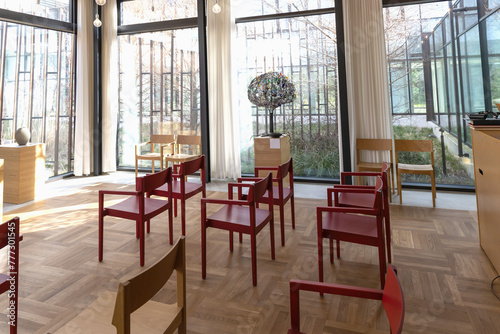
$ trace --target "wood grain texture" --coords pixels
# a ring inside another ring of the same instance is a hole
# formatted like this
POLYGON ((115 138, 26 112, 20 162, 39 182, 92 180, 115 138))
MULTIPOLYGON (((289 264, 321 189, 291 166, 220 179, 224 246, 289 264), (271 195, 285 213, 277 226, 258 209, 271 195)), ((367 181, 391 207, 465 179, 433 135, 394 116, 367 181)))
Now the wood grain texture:
MULTIPOLYGON (((20 299, 19 333, 55 333, 70 322, 105 293, 117 291, 118 283, 140 272, 138 242, 134 237, 135 223, 110 217, 106 223, 104 235, 106 257, 102 263, 97 262, 97 192, 101 189, 132 189, 131 185, 96 184, 81 189, 78 194, 40 201, 8 213, 5 219, 19 214, 24 240, 21 244, 20 299)), ((291 278, 318 280, 315 207, 319 205, 326 205, 326 201, 314 199, 296 199, 296 229, 287 233, 285 247, 276 247, 276 261, 271 261, 268 228, 257 236, 258 286, 252 288, 250 246, 247 236, 240 245, 235 237, 234 253, 229 252, 227 231, 208 229, 207 280, 201 279, 200 210, 199 195, 187 203, 186 217, 187 299, 187 333, 285 333, 290 326, 289 307, 289 282, 291 278)), ((479 244, 476 212, 401 206, 391 206, 391 220, 393 240, 393 263, 397 268, 405 296, 407 312, 403 333, 500 333, 500 302, 490 293, 489 284, 496 273, 479 244)), ((301 329, 307 333, 389 333, 388 323, 380 302, 326 295, 322 299, 318 294, 303 292, 301 296, 301 329)), ((331 265, 325 260, 325 281, 375 288, 380 286, 376 248, 342 242, 342 258, 331 265)), ((151 234, 146 236, 146 269, 169 250, 167 218, 164 214, 151 221, 151 234)), ((167 284, 153 300, 160 303, 175 303, 175 279, 167 284)), ((180 216, 174 220, 174 239, 180 235, 180 216)), ((208 198, 226 198, 226 193, 208 192, 208 198)), ((5 313, 7 295, 0 295, 1 312, 5 313)), ((1 320, 0 333, 4 333, 8 325, 1 320)), ((290 212, 285 210, 285 219, 290 219, 290 212)))

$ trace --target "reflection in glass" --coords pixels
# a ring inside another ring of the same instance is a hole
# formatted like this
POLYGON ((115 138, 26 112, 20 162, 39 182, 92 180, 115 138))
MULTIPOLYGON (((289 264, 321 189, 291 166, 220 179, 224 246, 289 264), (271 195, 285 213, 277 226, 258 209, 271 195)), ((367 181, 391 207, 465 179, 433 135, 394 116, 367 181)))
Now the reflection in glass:
POLYGON ((49 1, 23 0, 0 0, 0 8, 18 12, 56 20, 66 22, 71 22, 70 11, 72 0, 53 0, 49 1))
POLYGON ((334 1, 330 0, 317 0, 313 1, 295 0, 254 0, 250 1, 244 0, 231 0, 231 8, 234 13, 235 17, 242 17, 266 15, 273 14, 295 12, 307 10, 313 10, 317 9, 330 8, 334 7, 334 1))
POLYGON ((141 23, 154 22, 197 17, 197 0, 171 0, 167 1, 161 0, 152 0, 150 1, 123 1, 121 4, 121 10, 122 16, 121 21, 123 25, 137 24, 141 23))

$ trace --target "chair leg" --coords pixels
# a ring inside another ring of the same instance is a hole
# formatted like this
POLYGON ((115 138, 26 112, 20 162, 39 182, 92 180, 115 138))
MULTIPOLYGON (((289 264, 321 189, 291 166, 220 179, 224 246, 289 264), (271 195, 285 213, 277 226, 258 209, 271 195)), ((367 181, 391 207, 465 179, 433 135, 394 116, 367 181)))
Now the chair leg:
POLYGON ((381 285, 381 289, 384 289, 385 284, 386 264, 386 260, 385 247, 383 239, 380 239, 378 249, 379 247, 379 261, 380 273, 381 285))
POLYGON ((294 196, 292 195, 290 199, 291 203, 291 208, 292 224, 292 229, 295 229, 295 215, 294 200, 294 196))
POLYGON ((389 214, 388 212, 384 218, 385 224, 386 241, 387 249, 387 257, 388 263, 392 263, 391 244, 391 231, 389 214))
POLYGON ((145 243, 144 226, 144 222, 142 221, 137 221, 137 225, 139 225, 140 245, 140 265, 141 267, 144 266, 145 260, 145 243))
POLYGON ((201 236, 201 243, 202 263, 202 279, 206 279, 206 229, 204 221, 205 219, 206 218, 202 217, 201 236))
POLYGON ((138 171, 138 160, 136 157, 135 164, 135 176, 137 179, 138 171))
POLYGON ((146 223, 147 228, 147 232, 149 235, 150 231, 150 221, 149 219, 146 223))
POLYGON ((99 251, 98 249, 99 262, 102 262, 103 258, 103 213, 101 209, 99 212, 99 251))
POLYGON ((178 216, 177 209, 177 200, 175 197, 174 202, 174 217, 177 217, 178 216))
POLYGON ((257 257, 256 248, 256 235, 253 233, 250 234, 251 242, 251 251, 252 271, 252 278, 253 286, 256 286, 257 284, 257 268, 256 255, 257 257))
POLYGON ((436 197, 436 191, 435 178, 434 171, 432 171, 431 175, 431 179, 432 193, 433 207, 437 206, 436 205, 435 201, 436 197))
POLYGON ((400 203, 401 205, 402 203, 402 191, 401 186, 402 188, 401 183, 402 183, 401 180, 401 174, 400 170, 398 170, 397 175, 397 180, 398 186, 397 184, 399 197, 400 203))
POLYGON ((392 177, 392 169, 390 169, 390 175, 388 175, 388 187, 386 191, 388 192, 389 203, 390 202, 392 202, 392 195, 394 191, 394 189, 392 177))
POLYGON ((280 219, 281 238, 281 245, 284 246, 285 246, 285 235, 284 216, 284 204, 282 201, 280 205, 279 203, 280 219))
POLYGON ((182 235, 185 236, 186 236, 185 218, 185 200, 183 197, 181 200, 181 215, 182 231, 182 235))
POLYGON ((269 224, 270 225, 270 229, 271 247, 271 254, 272 260, 275 260, 275 243, 274 226, 274 220, 272 219, 269 224))
POLYGON ((329 238, 329 242, 330 258, 330 263, 332 264, 334 263, 333 248, 333 238, 331 237, 329 238))
POLYGON ((318 278, 319 282, 323 282, 323 248, 322 241, 323 243, 322 236, 322 232, 320 229, 317 233, 318 253, 318 264, 319 274, 318 278))
POLYGON ((340 258, 340 240, 336 240, 337 256, 337 258, 340 258))
POLYGON ((136 221, 136 239, 139 239, 140 237, 140 230, 139 225, 136 221))
MULTIPOLYGON (((233 231, 229 231, 229 251, 232 252, 233 252, 233 231)), ((240 235, 241 237, 241 232, 240 235)))
POLYGON ((240 231, 239 236, 239 243, 242 243, 243 239, 243 235, 240 231))
POLYGON ((168 211, 169 229, 169 242, 171 246, 173 243, 173 221, 172 206, 170 201, 170 208, 169 206, 168 211))

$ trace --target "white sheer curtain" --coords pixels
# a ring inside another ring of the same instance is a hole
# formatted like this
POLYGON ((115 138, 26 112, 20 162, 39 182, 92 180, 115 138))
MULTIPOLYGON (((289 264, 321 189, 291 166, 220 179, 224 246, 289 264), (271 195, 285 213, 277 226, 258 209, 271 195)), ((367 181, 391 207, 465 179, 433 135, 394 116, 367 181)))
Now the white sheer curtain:
MULTIPOLYGON (((349 126, 351 157, 351 163, 354 170, 356 165, 356 138, 365 138, 388 139, 392 138, 392 131, 388 81, 382 0, 349 0, 343 2, 344 26, 345 33, 347 85, 349 112, 349 126)), ((376 159, 390 161, 388 153, 383 152, 379 158, 375 154, 365 157, 371 160, 376 159)))
POLYGON ((78 1, 77 36, 77 66, 76 75, 77 79, 76 96, 75 144, 74 145, 74 173, 76 176, 87 175, 92 172, 93 150, 92 152, 93 140, 93 81, 94 83, 93 73, 93 1, 78 1))
POLYGON ((118 97, 119 83, 117 25, 117 5, 116 0, 108 0, 106 4, 102 7, 103 11, 102 26, 102 95, 103 99, 102 116, 102 138, 103 142, 102 153, 102 166, 103 172, 107 172, 116 171, 116 149, 118 105, 118 97))
POLYGON ((207 32, 209 99, 209 124, 210 128, 211 176, 216 179, 237 179, 241 174, 241 167, 238 110, 233 106, 232 91, 233 74, 231 63, 231 36, 235 27, 231 12, 230 0, 218 0, 222 10, 219 14, 213 13, 211 9, 213 2, 208 2, 207 15, 208 24, 207 32))

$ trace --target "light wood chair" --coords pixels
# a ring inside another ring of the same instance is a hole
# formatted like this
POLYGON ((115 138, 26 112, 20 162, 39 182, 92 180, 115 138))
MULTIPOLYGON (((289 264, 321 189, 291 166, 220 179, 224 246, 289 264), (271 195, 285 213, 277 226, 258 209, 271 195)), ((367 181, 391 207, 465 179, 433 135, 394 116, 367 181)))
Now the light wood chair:
POLYGON ((186 162, 198 158, 201 154, 201 136, 197 135, 177 135, 175 142, 175 150, 174 154, 170 155, 164 156, 166 163, 171 162, 175 164, 176 163, 186 162), (187 153, 184 151, 187 150, 187 153))
MULTIPOLYGON (((395 187, 393 183, 394 177, 394 167, 393 158, 392 139, 379 139, 357 138, 356 143, 357 171, 360 172, 381 172, 383 162, 370 162, 362 160, 362 151, 388 151, 390 155, 388 182, 389 189, 392 190, 392 194, 396 193, 395 192, 395 187)), ((392 202, 392 196, 389 196, 389 201, 392 202)))
POLYGON ((433 144, 432 140, 400 140, 395 140, 396 161, 397 181, 398 192, 400 200, 400 204, 402 204, 401 174, 406 174, 429 175, 431 178, 431 183, 433 207, 435 207, 436 192, 435 177, 434 163, 433 144), (398 152, 426 152, 430 153, 431 160, 431 164, 405 164, 399 163, 398 152))
MULTIPOLYGON (((182 235, 179 239, 166 255, 151 267, 124 283, 120 283, 116 300, 112 321, 112 323, 117 329, 117 334, 130 334, 131 314, 152 299, 162 288, 170 278, 174 270, 177 272, 177 303, 165 308, 165 313, 159 321, 171 320, 171 321, 164 333, 174 333, 177 329, 180 334, 186 333, 186 272, 185 249, 185 239, 182 235)), ((151 318, 148 322, 153 322, 151 318)))
POLYGON ((152 134, 150 141, 135 145, 135 175, 137 178, 138 168, 138 164, 139 160, 146 160, 152 162, 152 172, 155 173, 155 161, 160 161, 160 170, 163 170, 164 157, 170 155, 174 154, 174 149, 175 139, 174 135, 152 134), (150 144, 150 152, 148 153, 142 154, 142 147, 150 144), (155 151, 155 145, 160 145, 159 152, 155 151))

